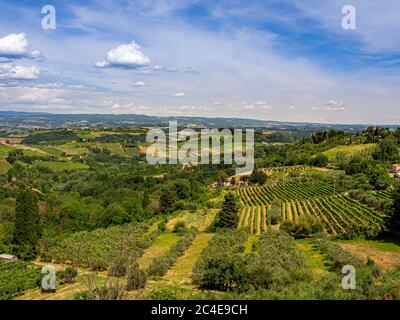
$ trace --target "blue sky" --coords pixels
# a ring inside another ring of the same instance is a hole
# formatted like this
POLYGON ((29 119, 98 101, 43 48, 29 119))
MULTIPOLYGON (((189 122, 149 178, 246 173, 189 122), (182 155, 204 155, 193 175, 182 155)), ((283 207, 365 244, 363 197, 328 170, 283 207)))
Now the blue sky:
POLYGON ((213 116, 250 118, 272 120, 338 123, 365 123, 400 124, 399 102, 400 93, 400 2, 396 0, 302 1, 288 0, 278 1, 210 0, 102 1, 100 6, 97 1, 0 1, 0 110, 44 111, 60 113, 133 113, 155 115, 213 116), (56 10, 56 30, 45 30, 41 28, 42 6, 52 4, 56 10), (342 7, 350 3, 356 10, 356 30, 342 29, 342 7))

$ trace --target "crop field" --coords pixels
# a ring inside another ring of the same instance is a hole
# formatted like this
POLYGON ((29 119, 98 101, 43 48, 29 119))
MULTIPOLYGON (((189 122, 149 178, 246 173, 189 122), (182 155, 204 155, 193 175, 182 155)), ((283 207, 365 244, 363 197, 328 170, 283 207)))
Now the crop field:
POLYGON ((279 203, 280 222, 289 221, 295 223, 299 223, 303 217, 309 216, 321 222, 326 232, 333 234, 350 234, 355 231, 360 229, 365 230, 372 227, 379 228, 383 225, 384 221, 385 215, 349 197, 339 193, 339 190, 330 185, 325 185, 321 184, 315 185, 291 183, 273 186, 261 187, 251 187, 238 189, 238 193, 243 205, 240 212, 239 227, 246 229, 252 234, 259 234, 271 228, 271 217, 272 203, 279 203))
POLYGON ((56 147, 56 149, 59 149, 60 151, 65 153, 65 155, 83 155, 87 153, 88 153, 88 149, 84 147, 80 147, 73 144, 64 144, 56 147))
POLYGON ((64 171, 68 171, 85 169, 89 168, 87 167, 89 166, 83 163, 74 162, 68 161, 70 162, 56 161, 47 161, 35 160, 34 163, 35 166, 39 166, 44 167, 57 172, 64 171))
POLYGON ((373 143, 369 143, 371 144, 362 144, 344 145, 340 145, 323 152, 329 159, 330 160, 334 160, 336 157, 338 153, 342 153, 347 156, 352 155, 359 153, 364 153, 370 151, 372 151, 376 145, 373 143))
POLYGON ((87 267, 96 270, 105 270, 117 259, 126 254, 133 256, 139 256, 141 251, 145 248, 146 237, 149 233, 149 226, 145 224, 139 224, 137 225, 128 225, 105 228, 106 229, 99 229, 89 232, 85 231, 75 233, 71 236, 66 238, 58 238, 50 243, 42 243, 40 254, 40 260, 58 263, 69 263, 76 266, 87 267))
POLYGON ((309 199, 318 196, 327 196, 344 191, 340 187, 329 184, 324 184, 318 183, 314 184, 298 183, 288 183, 284 184, 278 184, 259 187, 253 187, 239 188, 237 192, 242 202, 245 206, 249 206, 268 205, 275 201, 285 202, 293 200, 300 200, 309 199))
POLYGON ((122 146, 120 143, 108 142, 106 143, 94 143, 93 146, 100 148, 105 148, 109 150, 112 154, 116 154, 122 156, 126 156, 126 155, 122 146))
POLYGON ((11 165, 5 160, 0 160, 0 174, 4 174, 4 173, 8 172, 8 171, 11 167, 11 165))

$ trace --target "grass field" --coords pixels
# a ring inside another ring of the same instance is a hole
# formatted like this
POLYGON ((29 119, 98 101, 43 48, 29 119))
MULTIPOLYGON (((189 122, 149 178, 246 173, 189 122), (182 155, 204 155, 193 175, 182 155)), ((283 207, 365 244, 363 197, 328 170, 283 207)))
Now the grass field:
POLYGON ((304 238, 306 239, 299 239, 295 240, 297 246, 303 253, 306 259, 307 263, 314 272, 318 274, 321 274, 327 271, 325 259, 315 246, 314 241, 311 239, 304 238))
POLYGON ((153 245, 145 251, 143 255, 139 258, 138 262, 141 269, 147 269, 152 261, 154 257, 163 255, 164 253, 168 251, 171 246, 180 238, 176 233, 168 232, 164 232, 158 236, 153 245))
POLYGON ((126 156, 126 155, 123 148, 121 144, 119 143, 109 142, 111 143, 94 143, 93 146, 100 148, 104 148, 108 149, 111 153, 116 154, 122 156, 126 156))
POLYGON ((62 145, 57 146, 57 149, 61 150, 61 152, 65 152, 66 155, 83 155, 89 152, 87 148, 75 146, 74 144, 64 144, 62 145))
POLYGON ((55 171, 69 171, 89 168, 89 166, 85 164, 70 161, 66 162, 48 161, 43 161, 37 160, 33 162, 35 166, 40 166, 48 168, 55 171))
POLYGON ((166 274, 163 279, 169 281, 176 283, 189 284, 193 281, 191 279, 193 267, 200 256, 203 249, 208 246, 208 241, 212 238, 213 234, 211 233, 200 233, 195 239, 192 244, 188 249, 183 256, 179 257, 176 263, 166 274))
POLYGON ((8 171, 11 167, 11 165, 5 160, 0 160, 0 174, 3 174, 8 172, 8 171))
POLYGON ((344 154, 347 156, 362 152, 372 148, 376 145, 372 143, 369 144, 364 144, 344 145, 340 145, 323 152, 323 154, 327 156, 329 159, 331 161, 336 159, 336 156, 339 152, 344 154))
POLYGON ((14 148, 1 144, 0 145, 0 158, 2 158, 9 152, 13 150, 14 150, 14 148))

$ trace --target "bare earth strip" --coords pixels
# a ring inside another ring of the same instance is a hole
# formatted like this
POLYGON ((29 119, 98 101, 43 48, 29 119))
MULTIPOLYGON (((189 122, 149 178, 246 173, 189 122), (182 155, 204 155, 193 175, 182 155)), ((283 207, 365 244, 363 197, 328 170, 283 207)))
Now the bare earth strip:
POLYGON ((251 221, 250 230, 250 234, 253 234, 254 232, 254 227, 255 213, 256 207, 253 207, 252 212, 251 221))
POLYGON ((291 204, 289 202, 287 203, 286 204, 287 208, 287 212, 288 220, 294 222, 294 220, 291 208, 291 204))
POLYGON ((251 207, 249 207, 247 211, 247 213, 245 221, 245 227, 247 227, 249 222, 249 219, 251 211, 251 207))
POLYGON ((261 233, 261 207, 258 207, 258 211, 257 224, 257 235, 260 235, 261 233))
POLYGON ((264 231, 267 231, 268 228, 267 223, 267 207, 263 207, 264 223, 264 227, 263 225, 264 231))
POLYGON ((246 207, 244 207, 242 211, 240 216, 240 220, 238 226, 238 228, 241 228, 244 220, 246 211, 246 207))
POLYGON ((377 264, 381 266, 385 269, 390 269, 396 267, 400 267, 400 252, 380 250, 371 246, 367 244, 340 243, 344 249, 365 260, 365 262, 368 258, 372 258, 377 264))

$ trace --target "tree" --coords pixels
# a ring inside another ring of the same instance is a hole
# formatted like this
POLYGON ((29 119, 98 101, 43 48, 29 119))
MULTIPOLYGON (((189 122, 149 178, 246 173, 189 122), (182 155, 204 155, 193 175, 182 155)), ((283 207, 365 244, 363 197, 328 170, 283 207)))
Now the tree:
POLYGON ((329 160, 327 156, 323 154, 319 154, 312 160, 312 164, 315 166, 320 167, 326 167, 327 163, 328 165, 329 160))
POLYGON ((399 157, 399 152, 398 148, 394 139, 390 138, 384 138, 378 145, 378 149, 374 152, 373 157, 376 160, 384 161, 384 162, 397 160, 399 157))
POLYGON ((16 199, 15 231, 14 238, 14 242, 19 246, 18 253, 23 259, 29 259, 35 256, 36 252, 36 245, 41 235, 41 226, 37 199, 33 191, 27 188, 23 188, 18 193, 16 199))
POLYGON ((399 236, 400 236, 400 187, 398 187, 392 196, 393 200, 392 210, 392 214, 391 218, 389 222, 389 229, 399 236))
POLYGON ((262 185, 266 183, 267 181, 267 176, 263 171, 259 170, 254 170, 250 176, 249 181, 254 184, 258 184, 262 185))
POLYGON ((384 190, 388 188, 391 185, 392 181, 387 171, 382 165, 378 164, 370 170, 369 174, 370 184, 377 190, 384 190))
POLYGON ((217 214, 214 224, 214 228, 218 229, 219 228, 236 228, 239 220, 238 212, 239 208, 237 201, 232 193, 229 193, 225 195, 221 210, 217 214))
POLYGON ((175 189, 171 186, 166 186, 162 189, 161 193, 160 200, 161 211, 164 213, 169 213, 173 211, 176 203, 178 201, 175 189))

